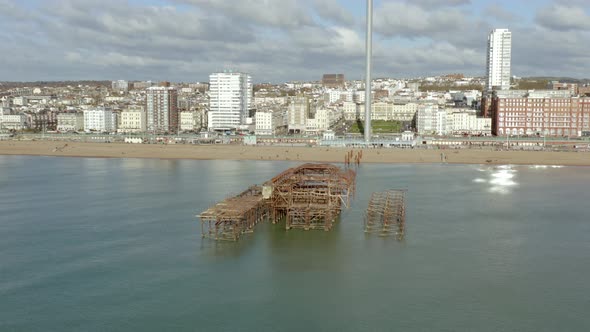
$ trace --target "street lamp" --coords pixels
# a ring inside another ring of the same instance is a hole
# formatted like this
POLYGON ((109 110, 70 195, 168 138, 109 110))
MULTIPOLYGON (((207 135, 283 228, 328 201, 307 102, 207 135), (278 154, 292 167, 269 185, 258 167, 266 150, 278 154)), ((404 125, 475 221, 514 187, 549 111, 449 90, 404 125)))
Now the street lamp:
POLYGON ((547 132, 548 132, 545 128, 543 138, 544 138, 543 143, 543 150, 547 149, 546 148, 546 142, 547 132))

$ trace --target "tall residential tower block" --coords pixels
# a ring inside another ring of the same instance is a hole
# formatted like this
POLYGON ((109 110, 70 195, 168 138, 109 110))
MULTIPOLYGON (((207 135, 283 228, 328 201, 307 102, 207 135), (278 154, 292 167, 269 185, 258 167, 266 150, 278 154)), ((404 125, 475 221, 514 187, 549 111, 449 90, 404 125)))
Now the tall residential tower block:
POLYGON ((146 89, 146 113, 147 131, 153 133, 178 132, 178 110, 177 105, 178 93, 176 88, 170 87, 151 87, 146 89))
POLYGON ((510 89, 511 69, 511 57, 512 35, 508 29, 494 29, 490 34, 488 38, 487 57, 487 80, 486 87, 488 91, 497 90, 506 90, 510 89))
POLYGON ((214 73, 210 75, 210 106, 208 116, 208 131, 219 130, 229 130, 238 128, 242 125, 245 125, 251 108, 253 89, 250 75, 244 73, 230 72, 225 72, 221 73, 214 73))

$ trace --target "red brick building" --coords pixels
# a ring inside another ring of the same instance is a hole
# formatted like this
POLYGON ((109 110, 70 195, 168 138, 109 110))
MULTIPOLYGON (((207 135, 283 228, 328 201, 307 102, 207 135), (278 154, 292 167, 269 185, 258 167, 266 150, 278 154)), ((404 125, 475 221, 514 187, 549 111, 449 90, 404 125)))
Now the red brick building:
POLYGON ((344 87, 346 82, 345 79, 344 74, 324 74, 322 80, 322 84, 326 87, 335 88, 344 87))
POLYGON ((589 85, 585 85, 583 86, 579 86, 578 88, 578 92, 580 96, 590 96, 590 87, 589 85))
POLYGON ((553 90, 566 90, 570 91, 572 95, 578 95, 579 91, 578 84, 574 83, 567 83, 553 82, 552 81, 551 86, 553 90))
POLYGON ((486 93, 483 94, 481 101, 481 109, 480 109, 482 117, 490 118, 491 116, 492 107, 493 95, 486 93))
POLYGON ((510 90, 508 91, 497 91, 494 95, 491 108, 492 122, 492 134, 497 136, 516 135, 524 136, 543 135, 551 136, 574 137, 582 136, 584 132, 590 131, 590 98, 584 97, 573 97, 568 90, 546 90, 534 91, 510 90))

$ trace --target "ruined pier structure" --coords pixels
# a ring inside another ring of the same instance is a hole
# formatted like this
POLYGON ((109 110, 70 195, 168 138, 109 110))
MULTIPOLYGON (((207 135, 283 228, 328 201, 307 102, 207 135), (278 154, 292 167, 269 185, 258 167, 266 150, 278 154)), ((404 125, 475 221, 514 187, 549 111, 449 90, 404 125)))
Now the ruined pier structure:
POLYGON ((378 234, 381 236, 390 236, 395 235, 398 240, 402 240, 404 236, 405 230, 406 209, 405 198, 406 190, 397 190, 393 189, 382 192, 377 192, 373 193, 369 202, 365 217, 365 232, 378 234))
POLYGON ((202 236, 208 238, 219 240, 227 240, 236 241, 244 233, 252 232, 255 225, 259 222, 263 221, 268 214, 268 206, 263 200, 262 191, 262 187, 258 186, 252 186, 240 194, 226 199, 216 204, 200 214, 202 236))
POLYGON ((242 234, 253 231, 255 225, 261 221, 269 220, 274 223, 284 220, 286 229, 299 228, 306 230, 317 229, 330 230, 342 209, 350 206, 350 202, 355 190, 356 174, 352 169, 345 170, 330 164, 306 164, 286 170, 260 186, 253 186, 241 194, 226 199, 214 205, 199 215, 201 221, 203 237, 219 240, 238 240, 242 234))

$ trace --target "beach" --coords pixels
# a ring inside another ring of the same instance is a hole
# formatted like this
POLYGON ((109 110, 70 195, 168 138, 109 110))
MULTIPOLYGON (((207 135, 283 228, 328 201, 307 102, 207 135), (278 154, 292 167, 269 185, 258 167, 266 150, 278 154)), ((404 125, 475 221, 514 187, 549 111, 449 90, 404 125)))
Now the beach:
MULTIPOLYGON (((307 162, 344 162, 346 153, 353 148, 317 147, 255 146, 231 145, 147 144, 104 143, 89 143, 54 141, 0 141, 0 155, 25 155, 71 157, 124 158, 192 159, 197 160, 284 160, 307 162)), ((363 149, 361 163, 440 163, 444 160, 448 164, 500 164, 535 165, 590 166, 590 153, 584 152, 509 151, 494 151, 490 149, 447 149, 443 150, 433 149, 363 149)))

